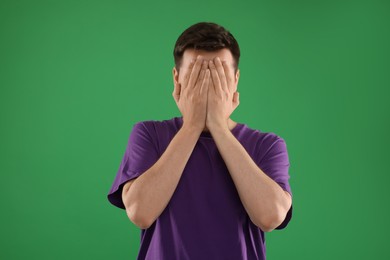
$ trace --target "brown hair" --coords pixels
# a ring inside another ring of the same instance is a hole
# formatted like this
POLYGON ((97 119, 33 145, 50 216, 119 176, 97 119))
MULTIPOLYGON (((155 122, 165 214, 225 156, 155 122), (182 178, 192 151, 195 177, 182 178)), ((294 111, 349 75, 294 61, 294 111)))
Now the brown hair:
POLYGON ((238 67, 240 55, 240 51, 239 46, 236 40, 232 34, 227 30, 223 27, 215 23, 207 22, 201 22, 191 26, 184 31, 178 38, 175 45, 173 53, 174 57, 175 65, 176 69, 179 71, 181 64, 182 58, 185 50, 190 49, 210 51, 216 51, 225 48, 229 49, 231 52, 235 62, 234 66, 236 71, 238 67))

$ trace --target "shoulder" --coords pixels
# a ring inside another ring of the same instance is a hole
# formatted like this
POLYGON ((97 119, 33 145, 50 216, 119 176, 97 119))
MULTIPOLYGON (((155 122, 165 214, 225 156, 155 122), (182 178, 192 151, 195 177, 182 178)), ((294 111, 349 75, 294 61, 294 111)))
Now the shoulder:
POLYGON ((169 119, 155 120, 152 119, 139 121, 134 124, 133 127, 136 128, 142 129, 152 135, 157 135, 161 133, 172 131, 176 131, 180 126, 180 118, 176 117, 174 117, 169 119))
POLYGON ((284 138, 278 134, 274 132, 270 131, 268 132, 248 126, 247 124, 242 124, 244 125, 241 130, 239 134, 240 142, 246 147, 248 151, 251 151, 260 163, 264 158, 271 156, 276 153, 286 150, 286 144, 284 138))
POLYGON ((242 137, 251 141, 252 142, 256 142, 258 146, 259 145, 263 147, 269 147, 273 145, 274 143, 279 142, 284 142, 284 139, 276 133, 274 132, 265 132, 259 129, 256 129, 251 127, 246 124, 243 124, 243 127, 241 133, 240 133, 242 137))
POLYGON ((135 135, 139 135, 143 137, 153 143, 157 150, 161 153, 166 149, 172 139, 181 127, 181 118, 173 117, 173 118, 162 120, 145 120, 139 121, 133 125, 133 130, 131 130, 135 132, 135 135))

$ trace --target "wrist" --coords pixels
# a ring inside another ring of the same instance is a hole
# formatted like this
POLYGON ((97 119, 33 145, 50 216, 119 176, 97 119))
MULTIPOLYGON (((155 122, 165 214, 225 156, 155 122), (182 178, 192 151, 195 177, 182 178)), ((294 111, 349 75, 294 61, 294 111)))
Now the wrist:
POLYGON ((182 127, 180 128, 187 132, 192 133, 196 133, 194 134, 200 135, 203 130, 203 128, 190 123, 185 123, 185 122, 184 120, 182 127))
POLYGON ((229 127, 227 122, 220 122, 212 121, 207 124, 207 128, 211 131, 229 130, 229 127))

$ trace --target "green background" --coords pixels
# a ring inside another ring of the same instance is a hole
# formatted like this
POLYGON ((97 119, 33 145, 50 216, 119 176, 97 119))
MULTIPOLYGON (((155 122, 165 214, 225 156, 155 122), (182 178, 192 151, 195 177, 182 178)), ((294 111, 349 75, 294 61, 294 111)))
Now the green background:
POLYGON ((389 197, 389 104, 389 39, 389 2, 385 1, 160 1, 0 1, 0 54, 1 172, 0 259, 135 259, 139 248, 140 231, 127 217, 124 211, 111 205, 106 198, 122 159, 133 123, 143 120, 162 120, 181 115, 172 97, 173 46, 180 33, 189 26, 200 21, 212 21, 223 25, 234 34, 241 47, 240 105, 230 118, 265 132, 273 132, 284 138, 288 147, 294 208, 293 217, 287 229, 266 233, 268 259, 389 259, 388 237, 389 197))

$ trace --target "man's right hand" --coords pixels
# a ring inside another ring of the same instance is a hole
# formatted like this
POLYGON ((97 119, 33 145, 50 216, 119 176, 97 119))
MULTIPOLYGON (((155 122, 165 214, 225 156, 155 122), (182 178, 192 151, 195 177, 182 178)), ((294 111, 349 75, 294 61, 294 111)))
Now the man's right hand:
POLYGON ((208 89, 210 78, 210 71, 208 68, 208 62, 204 60, 201 56, 198 56, 196 60, 191 62, 185 76, 182 84, 179 83, 179 86, 175 86, 175 92, 180 94, 178 99, 176 102, 180 111, 183 116, 183 126, 194 128, 200 132, 204 129, 206 124, 207 106, 208 89))

